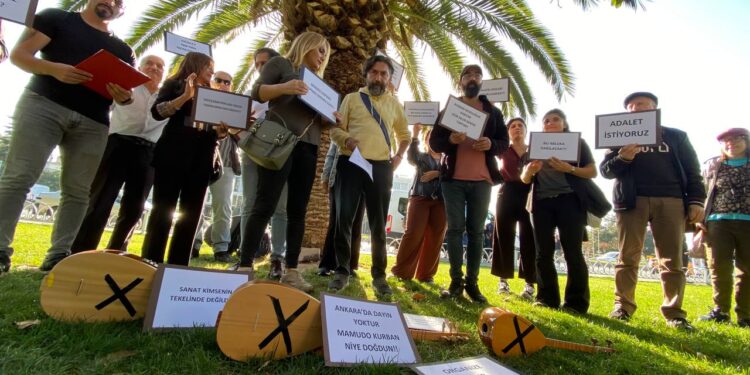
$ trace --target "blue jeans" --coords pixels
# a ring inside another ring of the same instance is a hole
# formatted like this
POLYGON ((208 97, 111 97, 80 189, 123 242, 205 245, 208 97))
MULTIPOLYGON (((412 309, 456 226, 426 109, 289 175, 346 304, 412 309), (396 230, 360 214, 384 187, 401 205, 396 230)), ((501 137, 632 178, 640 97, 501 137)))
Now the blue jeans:
MULTIPOLYGON (((246 240, 244 230, 246 221, 249 217, 257 195, 258 175, 258 165, 249 158, 245 153, 241 151, 242 172, 243 204, 241 216, 241 225, 242 241, 246 240)), ((286 247, 287 215, 286 209, 287 201, 287 184, 285 184, 274 212, 271 218, 271 237, 272 249, 271 258, 275 260, 284 261, 286 247)))
POLYGON ((231 239, 232 196, 235 182, 235 175, 232 168, 225 166, 223 169, 223 173, 221 178, 209 186, 209 188, 212 198, 211 202, 212 214, 212 230, 210 234, 214 254, 228 251, 228 247, 231 239))
POLYGON ((60 146, 61 164, 61 198, 57 210, 47 259, 58 259, 70 254, 70 249, 85 215, 89 202, 90 188, 107 143, 108 129, 106 125, 99 123, 29 90, 25 90, 18 101, 13 121, 13 132, 11 138, 9 151, 0 179, 0 257, 10 257, 14 252, 10 246, 13 240, 16 227, 27 193, 40 176, 51 154, 56 146, 60 146))
POLYGON ((462 242, 464 230, 468 235, 468 242, 466 250, 466 284, 477 284, 483 249, 485 220, 487 216, 491 191, 491 184, 485 181, 465 181, 454 180, 441 182, 445 206, 448 227, 446 237, 450 267, 450 275, 453 282, 463 279, 462 267, 463 263, 463 246, 462 242))

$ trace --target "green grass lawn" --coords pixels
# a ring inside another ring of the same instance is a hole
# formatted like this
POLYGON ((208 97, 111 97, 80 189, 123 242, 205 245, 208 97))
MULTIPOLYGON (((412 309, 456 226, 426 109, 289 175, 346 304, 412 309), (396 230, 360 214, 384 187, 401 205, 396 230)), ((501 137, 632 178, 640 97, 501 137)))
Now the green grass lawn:
MULTIPOLYGON (((141 333, 142 322, 95 324, 74 324, 58 322, 47 317, 39 307, 39 287, 43 274, 36 270, 48 246, 51 226, 21 223, 17 229, 12 271, 0 279, 0 374, 241 374, 400 374, 403 370, 395 366, 338 368, 325 368, 322 356, 312 353, 284 360, 267 363, 261 360, 253 360, 246 363, 232 361, 223 355, 216 344, 214 330, 193 330, 177 332, 141 333), (22 330, 17 329, 14 322, 41 319, 41 324, 22 330)), ((500 296, 495 293, 497 278, 489 274, 489 269, 483 268, 480 275, 480 287, 492 305, 503 307, 527 318, 536 324, 547 337, 581 343, 590 343, 593 337, 602 343, 610 339, 619 352, 612 354, 592 354, 546 348, 528 357, 501 360, 504 364, 525 374, 690 374, 694 373, 719 374, 750 373, 750 330, 728 325, 694 322, 697 332, 687 333, 667 328, 658 311, 661 303, 660 283, 642 282, 638 288, 639 310, 628 324, 606 318, 612 307, 614 281, 610 278, 590 278, 592 307, 588 316, 580 317, 549 309, 531 307, 530 303, 513 296, 500 296)), ((457 322, 461 330, 471 333, 471 341, 464 343, 416 343, 423 362, 443 361, 487 353, 476 332, 476 323, 482 307, 467 301, 440 300, 438 287, 424 288, 416 283, 404 283, 389 279, 395 290, 394 301, 398 302, 404 312, 446 317, 457 322), (413 290, 428 295, 426 300, 419 302, 412 301, 413 290)), ((684 305, 692 321, 711 307, 711 287, 688 285, 684 305)), ((360 275, 343 294, 374 300, 369 274, 370 256, 363 256, 360 275)), ((222 268, 226 266, 214 262, 209 248, 203 247, 201 257, 192 264, 201 267, 222 268)), ((316 286, 315 295, 326 289, 328 279, 309 273, 305 276, 316 286)), ((448 265, 442 263, 436 280, 441 286, 448 283, 448 265)), ((140 249, 143 236, 135 236, 130 249, 140 249)), ((522 281, 515 279, 511 281, 512 290, 521 292, 522 281)), ((265 274, 268 265, 260 263, 261 275, 265 274)), ((101 243, 107 242, 108 231, 101 243)))

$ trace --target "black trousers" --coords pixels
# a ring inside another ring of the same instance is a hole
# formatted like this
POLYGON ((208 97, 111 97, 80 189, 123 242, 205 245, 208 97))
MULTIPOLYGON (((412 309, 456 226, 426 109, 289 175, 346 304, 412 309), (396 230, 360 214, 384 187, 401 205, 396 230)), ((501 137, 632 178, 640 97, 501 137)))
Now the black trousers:
POLYGON ((242 241, 241 259, 240 264, 244 266, 252 266, 254 252, 259 248, 262 236, 274 212, 285 183, 288 183, 286 248, 285 261, 287 268, 296 268, 301 250, 301 246, 305 228, 305 217, 314 179, 316 172, 317 154, 318 146, 303 142, 298 142, 289 158, 282 168, 277 171, 258 166, 258 183, 256 200, 243 230, 247 239, 242 241))
POLYGON ((127 244, 133 229, 141 218, 146 200, 154 182, 154 170, 151 164, 153 156, 154 144, 143 139, 131 136, 113 134, 109 136, 103 157, 91 187, 90 200, 86 215, 71 248, 74 253, 98 248, 104 230, 116 199, 124 184, 124 190, 120 205, 116 224, 108 244, 106 248, 127 251, 127 244))
POLYGON ((167 263, 187 266, 190 260, 192 247, 203 206, 204 199, 208 185, 208 173, 186 170, 179 168, 157 167, 155 171, 155 177, 153 197, 153 208, 148 221, 147 231, 143 247, 143 257, 159 263, 163 263, 166 246, 178 201, 179 205, 178 215, 172 234, 167 263))
POLYGON ((352 228, 357 211, 363 199, 365 205, 371 233, 371 243, 372 263, 371 274, 373 278, 384 278, 387 264, 387 258, 385 242, 386 238, 385 224, 389 205, 393 174, 392 166, 390 161, 372 161, 373 179, 371 180, 367 173, 359 167, 349 161, 349 156, 340 155, 337 164, 337 174, 334 189, 334 194, 336 209, 335 251, 337 264, 336 273, 348 275, 351 271, 352 243, 352 228))
POLYGON ((518 274, 528 283, 532 284, 536 282, 536 251, 530 218, 525 206, 526 200, 531 186, 514 180, 504 183, 499 190, 496 209, 492 246, 493 252, 491 274, 506 279, 514 277, 514 266, 516 227, 518 223, 519 231, 520 256, 518 274))
POLYGON ((555 228, 557 228, 567 267, 567 281, 565 292, 564 306, 585 314, 589 308, 590 296, 588 280, 588 269, 582 251, 582 243, 586 220, 586 213, 582 208, 575 193, 570 193, 551 198, 535 200, 533 212, 531 216, 537 252, 536 265, 538 292, 536 300, 554 308, 560 307, 560 293, 557 274, 554 264, 555 242, 555 228))
MULTIPOLYGON (((319 267, 328 270, 334 270, 336 267, 335 238, 336 224, 336 206, 335 201, 334 190, 332 187, 329 191, 329 222, 326 237, 322 251, 319 267)), ((354 218, 352 229, 351 247, 350 270, 357 270, 360 252, 362 224, 365 210, 364 199, 361 199, 354 218)))

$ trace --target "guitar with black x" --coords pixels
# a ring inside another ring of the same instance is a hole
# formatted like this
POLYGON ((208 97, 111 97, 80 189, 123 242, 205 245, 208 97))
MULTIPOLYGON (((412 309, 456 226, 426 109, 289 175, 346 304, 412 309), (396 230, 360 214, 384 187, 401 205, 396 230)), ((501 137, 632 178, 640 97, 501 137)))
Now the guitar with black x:
POLYGON ((144 317, 146 311, 156 269, 156 264, 136 255, 116 250, 93 250, 74 254, 60 261, 42 280, 40 302, 45 313, 58 320, 66 321, 103 322, 136 320, 144 317))
POLYGON ((243 361, 253 358, 279 359, 297 355, 322 347, 322 325, 320 304, 318 300, 299 290, 276 282, 260 280, 253 280, 237 288, 227 301, 217 320, 217 343, 223 353, 234 360, 243 361))

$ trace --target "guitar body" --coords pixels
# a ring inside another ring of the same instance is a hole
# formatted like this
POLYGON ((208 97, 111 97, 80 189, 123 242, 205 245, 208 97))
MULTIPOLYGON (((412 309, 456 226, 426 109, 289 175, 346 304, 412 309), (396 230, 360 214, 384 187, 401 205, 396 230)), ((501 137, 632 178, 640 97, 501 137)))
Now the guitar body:
POLYGON ((494 353, 499 357, 506 357, 530 354, 543 348, 546 344, 546 340, 542 332, 529 321, 509 311, 496 307, 488 307, 481 313, 478 328, 480 338, 485 345, 494 353))
POLYGON ((256 357, 272 359, 279 359, 297 355, 322 347, 322 324, 320 304, 318 300, 299 290, 276 282, 260 281, 250 281, 240 287, 230 296, 217 320, 217 342, 223 353, 234 360, 241 361, 256 357))
POLYGON ((478 324, 478 329, 481 341, 498 357, 507 357, 531 354, 547 346, 562 349, 590 352, 614 352, 615 350, 609 347, 593 346, 545 338, 542 332, 528 320, 512 312, 496 307, 489 307, 482 311, 478 324))
POLYGON ((128 321, 140 319, 145 315, 156 269, 156 265, 135 255, 115 250, 92 250, 71 255, 58 263, 44 278, 40 287, 41 294, 40 301, 45 313, 57 320, 79 322, 99 322, 128 321))

